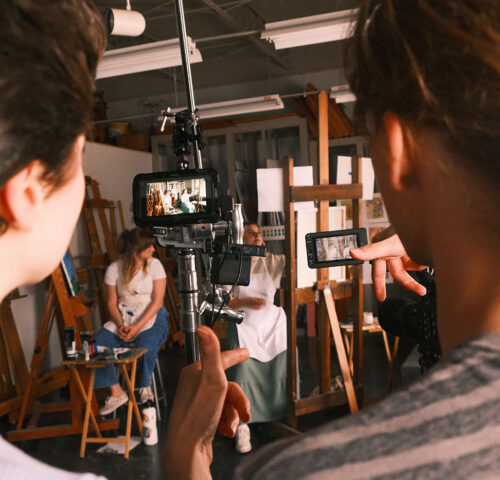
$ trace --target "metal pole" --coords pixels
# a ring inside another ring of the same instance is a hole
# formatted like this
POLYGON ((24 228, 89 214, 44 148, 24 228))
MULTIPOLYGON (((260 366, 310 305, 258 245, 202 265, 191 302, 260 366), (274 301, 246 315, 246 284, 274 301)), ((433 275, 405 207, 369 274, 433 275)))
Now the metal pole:
POLYGON ((177 253, 177 259, 179 275, 179 295, 181 302, 181 309, 180 313, 181 329, 184 334, 186 354, 186 363, 190 364, 200 360, 199 351, 196 335, 196 328, 200 325, 200 321, 198 307, 198 286, 194 251, 191 249, 180 249, 177 253))
MULTIPOLYGON (((189 57, 184 11, 182 0, 175 0, 177 23, 183 68, 187 100, 188 109, 193 119, 194 126, 196 127, 197 123, 195 112, 196 107, 195 104, 192 80, 189 57)), ((201 153, 197 140, 194 143, 194 153, 198 169, 202 169, 202 162, 201 153)))

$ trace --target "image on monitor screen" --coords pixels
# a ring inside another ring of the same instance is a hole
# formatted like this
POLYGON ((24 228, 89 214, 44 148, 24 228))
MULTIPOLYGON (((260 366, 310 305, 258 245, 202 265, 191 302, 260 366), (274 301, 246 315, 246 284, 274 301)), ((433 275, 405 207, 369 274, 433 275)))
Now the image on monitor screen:
POLYGON ((207 206, 206 179, 202 178, 173 180, 158 182, 149 182, 145 184, 146 210, 147 217, 178 215, 181 214, 193 214, 206 212, 207 206))
POLYGON ((350 249, 358 247, 357 235, 351 234, 352 235, 339 236, 335 236, 316 238, 316 254, 318 262, 324 262, 328 261, 350 259, 352 258, 349 253, 350 249))

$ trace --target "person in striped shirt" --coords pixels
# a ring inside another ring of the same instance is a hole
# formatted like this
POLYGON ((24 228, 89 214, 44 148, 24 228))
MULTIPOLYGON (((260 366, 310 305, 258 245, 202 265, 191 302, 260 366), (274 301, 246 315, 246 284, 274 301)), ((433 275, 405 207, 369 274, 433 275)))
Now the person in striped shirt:
MULTIPOLYGON (((312 432, 273 444, 245 459, 236 472, 237 479, 306 478, 312 480, 336 478, 431 479, 500 478, 500 251, 498 244, 500 216, 500 4, 497 0, 362 0, 357 22, 345 56, 350 87, 357 99, 355 111, 370 140, 373 165, 396 234, 365 249, 350 251, 355 258, 374 259, 373 274, 377 297, 383 300, 386 263, 397 277, 413 289, 424 292, 407 278, 405 269, 417 264, 435 267, 436 277, 438 328, 443 355, 440 361, 415 383, 358 414, 327 424, 312 432)), ((200 326, 201 365, 186 368, 183 373, 168 432, 167 445, 182 444, 182 448, 167 455, 167 468, 179 478, 210 478, 211 442, 217 428, 230 436, 236 417, 247 413, 246 399, 225 382, 223 368, 246 357, 246 352, 219 353, 215 335, 200 326)))

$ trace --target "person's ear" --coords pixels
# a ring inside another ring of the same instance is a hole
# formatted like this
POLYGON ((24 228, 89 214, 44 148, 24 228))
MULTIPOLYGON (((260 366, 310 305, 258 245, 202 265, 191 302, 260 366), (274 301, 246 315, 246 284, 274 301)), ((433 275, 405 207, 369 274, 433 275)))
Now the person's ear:
POLYGON ((408 132, 397 116, 390 112, 384 113, 384 124, 387 142, 387 158, 389 170, 389 181, 391 185, 397 192, 411 187, 418 183, 418 172, 416 167, 411 132, 408 132))
POLYGON ((42 179, 45 168, 39 160, 34 160, 27 166, 8 180, 0 191, 0 214, 7 222, 11 226, 21 229, 30 230, 38 214, 38 211, 47 193, 47 185, 42 179))

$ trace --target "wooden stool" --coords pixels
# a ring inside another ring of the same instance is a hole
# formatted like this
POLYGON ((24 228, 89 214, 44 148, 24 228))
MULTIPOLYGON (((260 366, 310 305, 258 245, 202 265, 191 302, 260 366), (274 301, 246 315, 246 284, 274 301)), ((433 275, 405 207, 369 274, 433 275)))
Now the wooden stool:
POLYGON ((137 365, 137 361, 143 354, 147 352, 147 349, 129 349, 122 357, 117 359, 111 358, 91 358, 87 362, 81 355, 75 359, 67 360, 61 362, 70 369, 74 377, 79 390, 85 404, 85 413, 84 418, 80 453, 80 457, 84 458, 86 443, 106 443, 110 442, 119 443, 125 443, 125 450, 124 457, 128 459, 129 455, 130 440, 132 416, 132 410, 134 411, 136 419, 141 435, 143 434, 143 430, 142 419, 135 398, 134 391, 137 365), (91 403, 93 395, 95 374, 96 368, 101 368, 110 364, 117 366, 122 374, 127 387, 129 398, 126 429, 126 434, 124 438, 107 437, 103 437, 91 407, 91 403), (85 368, 90 370, 89 383, 85 390, 78 368, 85 368), (97 437, 88 437, 88 429, 90 420, 97 437), (130 376, 127 370, 128 365, 132 366, 130 376))
MULTIPOLYGON (((362 328, 363 332, 374 333, 381 333, 383 337, 386 354, 389 365, 389 391, 392 391, 394 384, 394 364, 398 349, 399 343, 399 337, 395 337, 394 345, 391 351, 387 335, 378 322, 378 318, 375 316, 373 323, 368 324, 364 323, 362 328)), ((353 327, 352 323, 344 323, 343 321, 340 325, 345 344, 346 350, 349 360, 349 366, 352 373, 353 365, 353 327)))

